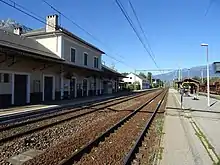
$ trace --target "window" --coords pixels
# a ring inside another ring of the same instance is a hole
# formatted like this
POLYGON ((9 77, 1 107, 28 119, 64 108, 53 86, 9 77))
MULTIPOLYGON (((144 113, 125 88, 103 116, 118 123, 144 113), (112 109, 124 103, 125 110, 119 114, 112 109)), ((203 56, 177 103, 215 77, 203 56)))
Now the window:
POLYGON ((4 83, 9 83, 9 74, 7 73, 2 74, 4 73, 0 73, 0 84, 1 82, 4 83))
POLYGON ((88 54, 86 53, 84 53, 84 65, 88 66, 87 65, 88 61, 87 63, 88 59, 88 54))
POLYGON ((132 79, 132 77, 129 78, 132 79))
POLYGON ((96 57, 94 57, 94 68, 98 68, 98 58, 96 57))
POLYGON ((71 55, 70 59, 71 57, 71 62, 76 62, 76 49, 72 48, 71 49, 70 54, 71 52, 70 56, 71 55))
POLYGON ((3 78, 4 76, 4 83, 9 83, 9 74, 4 74, 3 78))

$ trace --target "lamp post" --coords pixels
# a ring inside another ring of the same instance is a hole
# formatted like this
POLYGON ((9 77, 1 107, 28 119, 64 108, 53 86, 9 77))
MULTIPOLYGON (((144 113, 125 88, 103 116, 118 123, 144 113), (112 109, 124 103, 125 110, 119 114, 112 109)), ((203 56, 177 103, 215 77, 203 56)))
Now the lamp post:
POLYGON ((200 45, 206 47, 206 49, 207 53, 206 51, 207 57, 207 99, 208 103, 207 104, 209 108, 210 106, 210 94, 209 79, 209 65, 208 50, 208 44, 203 43, 200 45))

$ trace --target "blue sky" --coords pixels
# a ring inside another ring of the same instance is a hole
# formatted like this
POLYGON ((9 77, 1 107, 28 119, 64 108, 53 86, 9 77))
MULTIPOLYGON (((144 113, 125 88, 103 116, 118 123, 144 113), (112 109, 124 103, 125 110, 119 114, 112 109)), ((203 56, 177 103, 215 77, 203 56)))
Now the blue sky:
MULTIPOLYGON (((179 67, 184 68, 206 64, 205 49, 199 45, 204 42, 209 43, 210 62, 216 61, 220 61, 220 1, 214 0, 208 13, 205 17, 205 13, 211 0, 138 0, 140 1, 131 0, 135 8, 144 29, 147 34, 151 47, 154 52, 156 60, 160 68, 168 68, 175 69, 179 67)), ((96 41, 75 26, 65 18, 61 18, 61 25, 77 35, 90 42, 106 52, 136 69, 156 69, 156 67, 142 46, 116 4, 114 0, 80 0, 76 1, 70 0, 61 1, 55 0, 47 0, 71 19, 105 43, 104 45, 96 41)), ((31 28, 39 28, 45 25, 25 15, 14 9, 7 6, 0 2, 1 11, 0 14, 0 19, 4 19, 11 18, 31 28)), ((56 12, 40 0, 16 0, 14 1, 43 17, 56 12)), ((105 56, 103 58, 106 64, 110 65, 114 64, 119 71, 133 71, 133 69, 109 58, 105 56)), ((130 16, 134 19, 128 0, 121 0, 130 16)))

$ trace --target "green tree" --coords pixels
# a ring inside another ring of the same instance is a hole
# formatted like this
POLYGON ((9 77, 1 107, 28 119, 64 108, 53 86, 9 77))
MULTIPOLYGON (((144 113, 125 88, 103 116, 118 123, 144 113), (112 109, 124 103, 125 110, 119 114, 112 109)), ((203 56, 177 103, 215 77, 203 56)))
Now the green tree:
POLYGON ((136 90, 140 90, 140 82, 136 81, 132 84, 134 85, 134 89, 136 90))
POLYGON ((146 79, 148 77, 142 72, 140 72, 139 75, 140 76, 146 79))
POLYGON ((148 72, 147 76, 148 82, 149 80, 150 85, 152 85, 152 73, 150 72, 148 72))
POLYGON ((201 78, 197 76, 195 76, 191 79, 198 80, 200 83, 201 79, 201 78))
POLYGON ((126 76, 130 73, 125 72, 120 74, 124 75, 122 76, 126 76))

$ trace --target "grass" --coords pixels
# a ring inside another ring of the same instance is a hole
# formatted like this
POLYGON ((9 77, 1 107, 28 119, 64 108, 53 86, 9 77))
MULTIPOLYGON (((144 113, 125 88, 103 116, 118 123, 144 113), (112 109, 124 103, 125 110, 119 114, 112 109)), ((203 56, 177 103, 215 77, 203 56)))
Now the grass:
POLYGON ((211 145, 207 138, 195 122, 190 123, 195 125, 196 128, 197 126, 198 133, 194 127, 193 127, 196 133, 195 133, 198 137, 202 143, 208 154, 212 160, 214 162, 213 158, 209 152, 208 149, 211 149, 215 155, 217 157, 218 161, 217 163, 212 163, 215 165, 220 165, 220 159, 219 157, 215 151, 214 147, 211 145), (204 140, 208 146, 206 148, 206 145, 204 143, 202 139, 204 139, 204 140))

